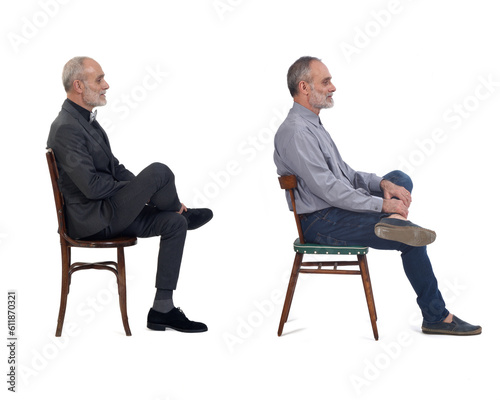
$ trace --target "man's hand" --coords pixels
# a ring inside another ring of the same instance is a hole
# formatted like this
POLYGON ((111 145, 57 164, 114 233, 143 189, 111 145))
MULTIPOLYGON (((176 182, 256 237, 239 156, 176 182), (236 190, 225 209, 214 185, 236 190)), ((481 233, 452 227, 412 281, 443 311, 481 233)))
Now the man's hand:
POLYGON ((398 214, 402 216, 406 219, 408 216, 409 211, 407 206, 405 205, 403 201, 396 199, 384 199, 383 202, 382 212, 392 214, 398 214))
POLYGON ((177 213, 181 214, 186 211, 187 211, 187 207, 182 203, 181 202, 181 207, 177 213))
POLYGON ((400 200, 408 210, 412 201, 411 194, 407 189, 401 186, 396 185, 389 181, 385 179, 381 181, 380 186, 382 190, 384 195, 384 199, 389 200, 395 198, 400 200))

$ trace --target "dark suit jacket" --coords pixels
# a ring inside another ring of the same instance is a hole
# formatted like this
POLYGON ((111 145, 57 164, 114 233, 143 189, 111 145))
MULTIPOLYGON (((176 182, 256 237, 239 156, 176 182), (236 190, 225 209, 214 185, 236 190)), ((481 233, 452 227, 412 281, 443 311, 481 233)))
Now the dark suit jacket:
POLYGON ((59 170, 59 185, 65 201, 66 221, 68 232, 73 238, 81 238, 95 234, 108 226, 113 213, 109 198, 122 188, 135 176, 122 165, 112 154, 107 136, 102 128, 102 133, 93 127, 67 100, 63 103, 61 111, 52 124, 46 146, 53 149, 59 170))

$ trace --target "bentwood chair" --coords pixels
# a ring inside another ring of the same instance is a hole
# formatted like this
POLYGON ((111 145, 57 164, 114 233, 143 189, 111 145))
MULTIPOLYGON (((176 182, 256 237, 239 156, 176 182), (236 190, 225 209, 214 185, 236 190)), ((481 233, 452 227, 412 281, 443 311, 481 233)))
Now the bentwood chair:
POLYGON ((88 269, 94 269, 107 270, 112 272, 116 275, 118 287, 119 302, 124 329, 127 336, 131 335, 130 328, 128 322, 126 299, 126 281, 125 268, 124 247, 134 246, 137 242, 137 237, 121 237, 104 240, 77 240, 73 239, 67 234, 64 210, 64 199, 58 185, 58 180, 59 176, 54 153, 49 147, 46 154, 52 185, 56 208, 62 256, 62 282, 60 306, 56 332, 56 336, 61 336, 65 315, 68 295, 70 287, 72 274, 77 271, 88 269), (117 248, 117 262, 113 261, 95 262, 90 263, 82 262, 71 263, 71 247, 86 248, 117 248))
POLYGON ((297 187, 297 180, 294 175, 279 177, 280 186, 288 192, 290 196, 299 236, 294 242, 295 258, 280 320, 278 332, 278 336, 282 335, 284 325, 288 318, 295 289, 299 273, 320 274, 330 274, 361 275, 363 285, 369 312, 373 332, 375 340, 378 340, 378 333, 376 321, 377 317, 367 261, 368 247, 334 246, 305 243, 302 230, 299 216, 297 213, 294 195, 294 191, 297 187), (303 261, 304 255, 326 255, 327 261, 303 261), (339 255, 355 256, 357 261, 345 261, 339 260, 339 255), (360 269, 339 269, 338 266, 358 266, 360 269))

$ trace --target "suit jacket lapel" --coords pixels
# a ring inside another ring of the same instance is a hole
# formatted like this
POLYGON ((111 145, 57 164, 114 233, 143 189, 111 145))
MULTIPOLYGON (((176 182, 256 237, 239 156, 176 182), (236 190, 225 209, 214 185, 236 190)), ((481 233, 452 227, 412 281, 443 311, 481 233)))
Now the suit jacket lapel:
POLYGON ((98 125, 100 132, 99 132, 89 123, 90 127, 91 125, 93 137, 98 136, 99 140, 98 140, 101 145, 107 154, 110 160, 111 171, 112 171, 113 176, 115 175, 114 162, 114 157, 111 151, 111 149, 108 137, 105 131, 104 130, 97 121, 93 121, 98 125))
POLYGON ((98 125, 103 134, 97 131, 97 129, 92 126, 89 121, 86 121, 84 117, 73 107, 66 101, 63 103, 63 108, 67 111, 74 117, 75 117, 82 126, 90 135, 95 141, 97 141, 104 151, 109 159, 112 173, 114 176, 114 157, 112 153, 110 148, 109 141, 106 134, 102 128, 98 123, 98 125))

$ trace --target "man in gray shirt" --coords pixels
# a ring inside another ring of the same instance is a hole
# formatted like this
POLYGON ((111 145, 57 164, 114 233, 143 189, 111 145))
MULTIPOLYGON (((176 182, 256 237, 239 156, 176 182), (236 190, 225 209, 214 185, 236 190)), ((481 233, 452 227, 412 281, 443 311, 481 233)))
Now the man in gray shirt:
MULTIPOLYGON (((327 67, 319 59, 312 57, 301 57, 288 70, 288 86, 295 103, 276 134, 274 159, 279 175, 296 175, 298 186, 295 193, 297 211, 300 216, 304 237, 307 242, 328 245, 360 245, 380 249, 401 251, 404 270, 417 295, 417 302, 423 314, 422 332, 433 334, 470 335, 481 333, 482 327, 469 324, 450 313, 446 308, 425 247, 434 241, 436 236, 433 231, 420 227, 407 220, 413 185, 410 177, 400 171, 394 171, 382 177, 369 173, 355 171, 342 158, 334 142, 322 124, 319 115, 321 109, 333 107, 333 94, 336 90, 327 67)), ((290 199, 286 197, 291 208, 290 199)))

